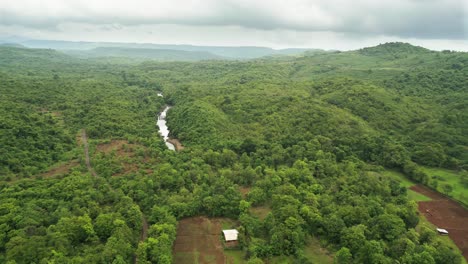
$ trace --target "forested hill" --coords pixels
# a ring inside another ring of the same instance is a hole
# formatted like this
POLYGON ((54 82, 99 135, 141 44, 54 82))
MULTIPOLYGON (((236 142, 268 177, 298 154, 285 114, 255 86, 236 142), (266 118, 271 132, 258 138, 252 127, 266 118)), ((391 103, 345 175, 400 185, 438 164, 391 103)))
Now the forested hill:
POLYGON ((395 43, 389 43, 381 44, 377 46, 364 48, 359 50, 360 53, 364 55, 375 56, 381 56, 392 55, 398 58, 398 56, 413 55, 417 54, 421 55, 429 53, 433 53, 433 51, 427 49, 422 47, 412 45, 408 43, 393 42, 395 43))
MULTIPOLYGON (((265 47, 247 46, 238 47, 232 46, 204 46, 186 45, 164 44, 138 43, 99 42, 66 41, 44 40, 30 40, 18 39, 15 41, 10 39, 6 39, 7 44, 11 42, 31 48, 54 49, 58 50, 75 51, 75 52, 82 51, 86 52, 96 48, 101 48, 105 47, 127 49, 141 49, 145 50, 149 49, 154 50, 165 50, 201 53, 209 53, 214 56, 232 59, 249 59, 258 58, 266 56, 279 55, 294 55, 302 53, 310 49, 297 48, 279 49, 274 49, 265 47)), ((3 41, 0 37, 0 43, 3 41)))
MULTIPOLYGON (((138 67, 140 71, 156 76, 161 72, 172 72, 165 78, 157 77, 161 82, 177 79, 191 84, 179 87, 167 82, 176 105, 189 99, 193 109, 183 111, 193 115, 207 104, 213 113, 214 120, 223 116, 229 118, 231 124, 240 126, 234 129, 218 121, 219 127, 205 126, 202 121, 185 124, 173 124, 175 134, 179 133, 179 126, 184 126, 179 135, 188 143, 206 141, 222 145, 230 139, 237 142, 250 138, 262 145, 266 139, 280 143, 284 146, 293 145, 308 133, 329 134, 332 140, 343 141, 348 137, 332 135, 351 129, 352 140, 363 136, 372 141, 387 137, 404 151, 400 155, 424 165, 460 168, 466 167, 467 125, 467 85, 467 53, 434 52, 414 47, 415 52, 407 52, 399 58, 386 59, 387 54, 399 54, 400 49, 408 50, 408 44, 387 44, 373 48, 372 55, 363 55, 362 51, 312 55, 288 61, 253 61, 241 63, 228 63, 224 62, 193 64, 144 64, 138 67), (271 123, 268 116, 281 116, 284 123, 280 124, 278 134, 268 135, 255 129, 250 130, 248 124, 261 124, 260 128, 271 131, 271 123), (346 119, 355 121, 359 126, 333 130, 327 130, 327 121, 349 115, 346 119), (304 117, 304 110, 322 107, 332 117, 320 121, 304 117), (218 133, 224 138, 224 142, 209 140, 210 135, 196 132, 198 127, 218 133), (360 126, 371 132, 359 133, 360 126), (298 133, 298 124, 303 127, 303 133, 298 133), (169 71, 173 67, 180 71, 169 71), (261 96, 261 102, 254 101, 261 96), (310 126, 315 122, 314 129, 310 126)), ((366 147, 348 143, 346 149, 361 148, 360 153, 367 153, 369 159, 375 161, 377 156, 369 151, 385 152, 373 148, 372 143, 366 147)), ((209 115, 205 113, 199 117, 207 119, 209 115)), ((358 153, 350 149, 349 154, 354 155, 358 153)), ((178 112, 178 107, 174 107, 173 115, 178 112)), ((179 118, 174 118, 175 122, 184 122, 179 118)))
MULTIPOLYGON (((418 182, 467 204, 468 162, 468 53, 446 51, 437 52, 403 43, 389 43, 347 52, 307 52, 300 56, 270 57, 245 61, 217 60, 190 62, 164 62, 76 58, 54 50, 0 46, 0 263, 135 263, 171 263, 188 257, 187 252, 173 251, 179 220, 196 215, 229 220, 239 231, 239 247, 223 253, 238 257, 238 263, 310 263, 334 261, 338 263, 461 263, 461 253, 447 237, 438 237, 423 215, 418 214, 415 199, 426 199, 405 188, 418 182), (167 104, 172 105, 167 117, 171 137, 179 139, 186 148, 177 152, 168 150, 157 131, 156 116, 167 104), (401 175, 404 184, 392 175, 401 175), (86 164, 86 153, 91 161, 86 164)), ((461 251, 466 257, 468 252, 461 242, 461 251)))
POLYGON ((83 51, 76 51, 70 50, 65 53, 83 58, 117 57, 132 58, 142 60, 174 61, 189 61, 212 60, 219 60, 224 58, 213 54, 212 53, 200 51, 186 51, 182 50, 160 49, 125 48, 117 47, 100 47, 89 50, 83 51))

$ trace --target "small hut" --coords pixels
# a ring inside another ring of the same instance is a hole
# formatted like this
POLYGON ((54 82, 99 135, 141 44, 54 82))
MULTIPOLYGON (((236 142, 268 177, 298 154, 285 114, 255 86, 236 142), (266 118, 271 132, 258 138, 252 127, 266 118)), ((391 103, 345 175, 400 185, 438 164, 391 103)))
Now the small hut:
POLYGON ((449 233, 446 229, 438 228, 436 228, 436 229, 440 235, 448 235, 449 233))
POLYGON ((224 236, 226 246, 229 247, 237 246, 238 244, 238 234, 239 232, 235 229, 227 229, 229 230, 224 230, 222 231, 224 236))

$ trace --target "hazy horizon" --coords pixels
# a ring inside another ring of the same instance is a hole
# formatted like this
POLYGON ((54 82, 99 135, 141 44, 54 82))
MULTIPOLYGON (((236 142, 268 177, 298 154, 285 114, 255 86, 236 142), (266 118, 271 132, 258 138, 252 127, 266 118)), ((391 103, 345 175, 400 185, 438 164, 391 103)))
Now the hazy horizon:
MULTIPOLYGON (((41 41, 62 42, 89 43, 99 43, 103 44, 107 43, 112 44, 124 44, 147 45, 166 45, 187 46, 202 47, 200 46, 209 47, 216 47, 239 48, 269 48, 274 50, 297 49, 303 49, 331 51, 335 50, 340 51, 349 51, 356 50, 368 47, 373 47, 378 45, 387 43, 396 42, 407 43, 412 45, 421 47, 436 51, 449 50, 457 51, 462 52, 468 52, 468 50, 462 50, 452 49, 445 47, 440 47, 439 49, 433 48, 423 45, 416 44, 408 41, 395 40, 391 40, 368 45, 358 46, 356 48, 344 49, 334 49, 323 47, 301 47, 297 46, 277 47, 257 45, 228 45, 230 44, 222 45, 206 44, 178 43, 163 43, 149 42, 115 41, 99 41, 75 40, 53 39, 40 39, 30 38, 19 36, 9 36, 17 39, 12 41, 3 41, 3 44, 13 44, 17 43, 20 44, 29 41, 41 41), (23 39, 18 42, 18 38, 23 39)), ((10 38, 3 35, 4 40, 10 38)), ((138 47, 127 47, 130 48, 140 48, 138 47)), ((0 36, 0 41, 2 41, 2 36, 0 36)), ((105 45, 98 47, 106 47, 105 45)))
POLYGON ((34 39, 74 41, 143 43, 209 46, 251 46, 270 47, 275 49, 296 48, 351 50, 387 42, 406 42, 434 50, 448 49, 468 52, 468 2, 461 0, 438 0, 422 1, 418 0, 378 1, 361 0, 352 2, 339 0, 321 1, 294 0, 287 3, 278 0, 236 1, 229 0, 217 1, 156 1, 138 0, 131 3, 123 1, 111 1, 71 0, 66 2, 55 0, 32 1, 26 0, 10 1, 0 0, 0 36, 14 35, 34 39))

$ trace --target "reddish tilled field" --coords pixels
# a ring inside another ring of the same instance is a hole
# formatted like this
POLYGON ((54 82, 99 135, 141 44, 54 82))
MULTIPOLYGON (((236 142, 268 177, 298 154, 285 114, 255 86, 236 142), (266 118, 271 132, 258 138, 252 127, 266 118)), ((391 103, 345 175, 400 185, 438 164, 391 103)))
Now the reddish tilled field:
POLYGON ((221 240, 221 234, 222 228, 221 219, 201 217, 193 217, 180 220, 178 225, 176 241, 175 241, 173 249, 174 263, 177 264, 195 263, 206 264, 224 264, 227 260, 223 250, 223 246, 221 240))
POLYGON ((462 252, 463 256, 468 260, 468 210, 456 202, 451 200, 446 197, 423 186, 419 185, 414 185, 410 189, 427 196, 434 200, 430 201, 424 201, 418 202, 418 209, 421 214, 425 215, 430 222, 440 228, 446 229, 449 233, 449 237, 452 239, 462 252))

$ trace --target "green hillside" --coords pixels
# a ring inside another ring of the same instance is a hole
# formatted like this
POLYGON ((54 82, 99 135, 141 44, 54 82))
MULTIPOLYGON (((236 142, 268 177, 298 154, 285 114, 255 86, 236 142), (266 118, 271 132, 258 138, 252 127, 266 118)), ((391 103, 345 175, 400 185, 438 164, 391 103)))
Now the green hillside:
MULTIPOLYGON (((230 227, 239 229, 239 246, 225 254, 237 262, 260 263, 270 262, 313 263, 320 261, 343 263, 461 263, 462 256, 431 229, 420 226, 416 200, 426 200, 415 192, 407 192, 408 182, 399 183, 403 174, 413 182, 426 185, 464 202, 468 196, 466 189, 468 161, 468 53, 443 51, 437 52, 403 43, 389 43, 349 52, 308 52, 298 55, 238 61, 221 59, 204 51, 174 51, 127 47, 98 48, 79 58, 55 50, 9 47, 0 48, 0 263, 135 263, 172 263, 174 255, 185 257, 184 253, 173 252, 180 219, 196 216, 228 220, 230 227), (176 152, 167 149, 156 127, 157 115, 166 105, 171 105, 167 118, 171 138, 178 138, 185 148, 176 152), (137 56, 138 60, 119 59, 137 56)), ((218 240, 196 245, 209 247, 222 244, 218 240)), ((207 221, 199 227, 211 228, 207 221)), ((199 257, 208 261, 213 255, 199 257)), ((195 236, 204 232, 192 230, 195 236)))

